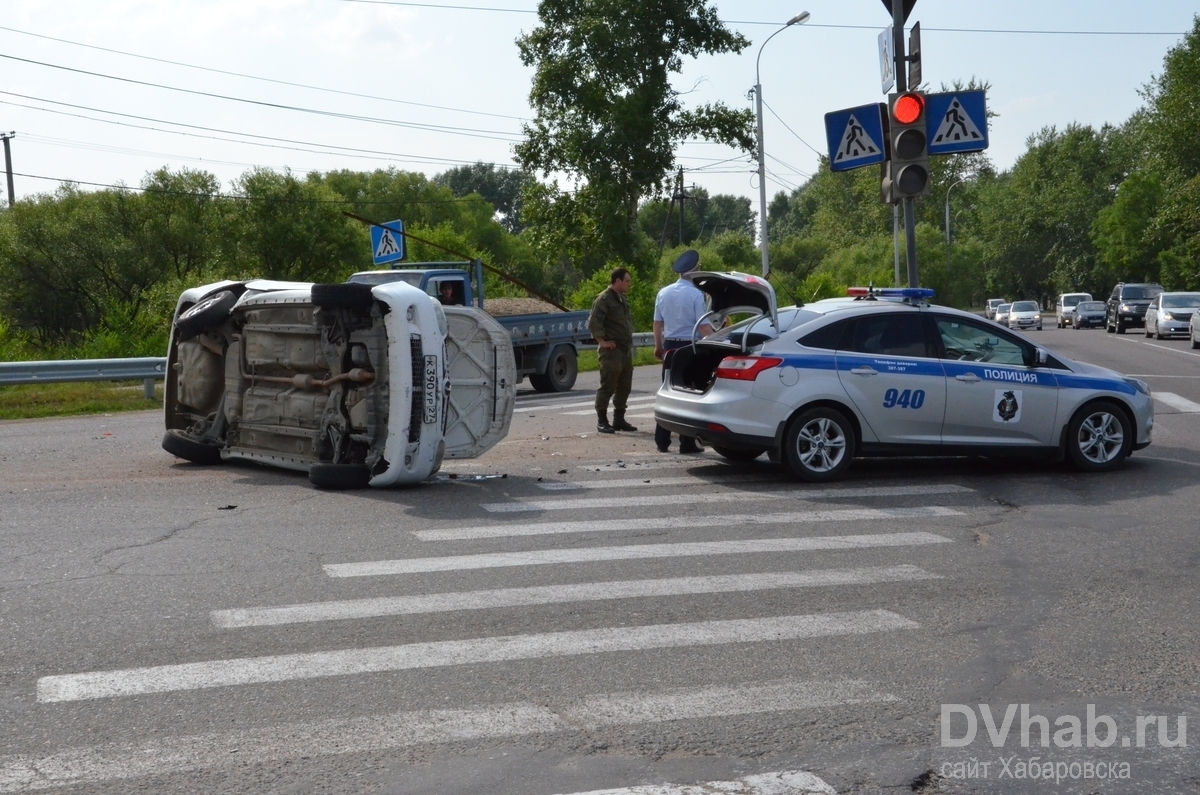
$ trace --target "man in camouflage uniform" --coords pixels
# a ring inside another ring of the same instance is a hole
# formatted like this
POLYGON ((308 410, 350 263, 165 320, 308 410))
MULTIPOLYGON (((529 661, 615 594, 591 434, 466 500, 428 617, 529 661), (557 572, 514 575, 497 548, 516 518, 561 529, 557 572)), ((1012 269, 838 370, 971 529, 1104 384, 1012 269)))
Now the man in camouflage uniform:
POLYGON ((628 399, 632 386, 633 364, 633 325, 629 303, 626 296, 632 285, 632 276, 626 268, 616 268, 610 275, 610 286, 598 295, 593 304, 588 322, 588 330, 597 341, 600 373, 600 385, 596 395, 595 406, 598 418, 597 432, 609 434, 619 431, 637 431, 636 427, 628 423, 624 417, 628 399), (611 397, 613 403, 614 419, 610 426, 607 418, 608 404, 611 397))

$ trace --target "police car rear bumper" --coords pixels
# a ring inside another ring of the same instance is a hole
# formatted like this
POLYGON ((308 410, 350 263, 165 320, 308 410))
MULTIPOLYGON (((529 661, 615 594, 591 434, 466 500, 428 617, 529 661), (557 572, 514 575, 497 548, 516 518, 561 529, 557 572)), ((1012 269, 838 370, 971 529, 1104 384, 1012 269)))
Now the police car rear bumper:
POLYGON ((712 445, 734 449, 757 450, 768 450, 779 446, 776 437, 766 437, 735 432, 720 423, 681 416, 656 410, 654 419, 658 425, 674 433, 697 438, 712 445))

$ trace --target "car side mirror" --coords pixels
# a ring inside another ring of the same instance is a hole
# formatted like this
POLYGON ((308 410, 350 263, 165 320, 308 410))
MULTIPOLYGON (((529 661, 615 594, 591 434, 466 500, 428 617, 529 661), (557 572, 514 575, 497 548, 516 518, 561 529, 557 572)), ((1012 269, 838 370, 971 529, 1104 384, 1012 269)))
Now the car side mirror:
POLYGON ((1047 364, 1049 356, 1047 351, 1040 348, 1036 350, 1036 362, 1038 366, 1043 366, 1047 364))

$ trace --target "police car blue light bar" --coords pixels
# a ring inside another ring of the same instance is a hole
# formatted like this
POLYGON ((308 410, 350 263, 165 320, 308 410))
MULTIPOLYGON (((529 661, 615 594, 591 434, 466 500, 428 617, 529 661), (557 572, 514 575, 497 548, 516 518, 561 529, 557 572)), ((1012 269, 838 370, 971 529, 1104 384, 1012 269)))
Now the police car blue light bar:
POLYGON ((933 298, 935 294, 934 290, 930 288, 884 288, 862 287, 851 287, 847 289, 847 296, 858 297, 867 297, 871 296, 895 298, 924 299, 933 298))

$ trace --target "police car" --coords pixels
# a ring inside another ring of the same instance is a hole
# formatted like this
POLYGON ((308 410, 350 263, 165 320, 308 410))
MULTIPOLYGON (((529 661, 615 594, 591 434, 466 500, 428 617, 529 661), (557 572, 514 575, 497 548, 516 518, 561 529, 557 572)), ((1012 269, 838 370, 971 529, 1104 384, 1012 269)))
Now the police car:
POLYGON ((1066 359, 974 314, 929 304, 932 290, 851 288, 850 296, 779 310, 771 284, 755 275, 698 272, 685 276, 710 297, 712 311, 701 322, 717 322, 734 314, 752 316, 673 353, 655 403, 655 421, 676 433, 698 437, 729 460, 750 460, 766 452, 804 481, 823 482, 843 477, 854 456, 1040 455, 1071 462, 1084 472, 1115 469, 1130 453, 1150 445, 1154 408, 1147 384, 1107 369, 1066 359))

